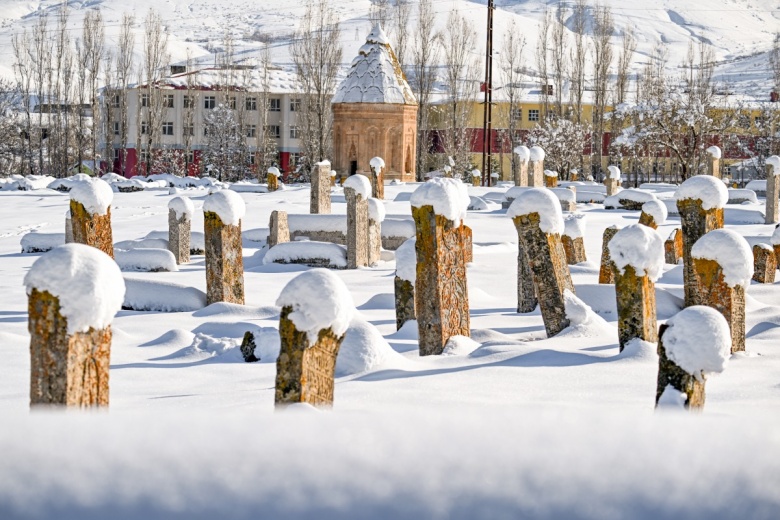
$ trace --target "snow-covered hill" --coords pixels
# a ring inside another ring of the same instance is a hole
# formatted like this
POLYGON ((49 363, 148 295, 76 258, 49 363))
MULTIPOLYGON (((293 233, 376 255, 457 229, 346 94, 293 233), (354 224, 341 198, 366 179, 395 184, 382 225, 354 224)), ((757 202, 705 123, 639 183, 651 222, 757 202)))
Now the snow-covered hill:
MULTIPOLYGON (((660 41, 668 45, 670 69, 676 67, 682 60, 691 41, 711 44, 719 64, 715 80, 729 84, 736 91, 766 97, 770 85, 767 55, 774 33, 780 29, 780 4, 775 0, 649 0, 630 4, 616 0, 601 0, 601 4, 611 6, 616 28, 615 45, 619 45, 624 27, 634 28, 638 45, 634 66, 637 71, 646 60, 651 49, 660 41)), ((255 40, 261 35, 273 39, 272 52, 274 61, 281 66, 290 66, 289 39, 305 9, 305 0, 272 1, 170 0, 137 0, 131 3, 118 0, 83 0, 68 2, 70 10, 69 26, 72 39, 79 37, 84 13, 90 9, 101 8, 105 23, 109 50, 115 46, 123 11, 135 12, 138 27, 137 42, 140 64, 141 23, 148 10, 153 7, 160 13, 170 35, 170 50, 173 61, 184 61, 189 52, 204 63, 211 63, 222 46, 223 35, 229 30, 236 40, 240 58, 256 56, 261 45, 255 40)), ((0 0, 0 50, 7 58, 0 63, 0 76, 11 77, 13 73, 12 35, 24 29, 30 29, 42 13, 49 13, 51 28, 55 25, 54 17, 61 4, 59 0, 28 1, 0 0)), ((554 7, 554 0, 498 0, 495 33, 497 47, 513 19, 529 42, 525 58, 532 67, 539 20, 546 6, 554 7)), ((345 69, 370 30, 368 14, 372 4, 370 0, 334 0, 333 4, 342 23, 345 69)), ((444 30, 448 13, 454 8, 472 21, 479 35, 479 44, 473 51, 480 56, 484 53, 482 39, 486 24, 486 0, 432 0, 440 30, 444 30)), ((408 32, 413 31, 416 15, 414 8, 408 32)))

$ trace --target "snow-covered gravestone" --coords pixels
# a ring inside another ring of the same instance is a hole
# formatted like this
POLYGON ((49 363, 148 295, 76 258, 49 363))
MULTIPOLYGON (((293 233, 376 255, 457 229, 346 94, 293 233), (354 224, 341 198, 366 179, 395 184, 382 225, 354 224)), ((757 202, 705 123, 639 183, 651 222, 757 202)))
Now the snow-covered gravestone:
POLYGON ((607 169, 608 171, 607 176, 605 180, 606 190, 606 194, 608 197, 617 194, 621 181, 621 173, 620 168, 614 165, 610 165, 607 169))
POLYGON ((765 223, 770 224, 777 223, 780 218, 778 207, 780 202, 778 198, 780 195, 780 156, 775 155, 770 157, 766 160, 766 202, 765 223))
POLYGON ((74 242, 91 246, 97 248, 113 258, 113 244, 110 206, 113 199, 113 191, 109 184, 99 179, 75 182, 70 192, 70 204, 71 222, 74 242))
POLYGON ((615 287, 618 317, 618 327, 619 347, 621 352, 630 340, 637 338, 650 342, 657 342, 657 326, 655 288, 654 283, 662 273, 664 262, 664 252, 663 239, 654 229, 638 224, 633 224, 623 228, 609 241, 608 246, 615 275, 615 287))
POLYGON ((370 160, 371 178, 370 180, 372 189, 371 194, 372 197, 378 199, 384 199, 384 181, 385 161, 380 157, 375 157, 370 160))
POLYGON ((67 209, 65 216, 65 243, 70 243, 74 242, 73 230, 71 214, 70 209, 67 209))
POLYGON ((683 256, 683 251, 682 230, 679 228, 675 228, 670 234, 664 244, 665 250, 665 263, 669 264, 676 265, 683 256))
POLYGON ((702 409, 705 402, 705 384, 708 374, 722 372, 729 358, 731 344, 728 325, 722 315, 710 307, 702 306, 691 306, 682 310, 660 327, 659 334, 659 369, 657 381, 656 400, 656 407, 675 407, 693 409, 702 409))
POLYGON ((269 192, 273 192, 279 190, 279 179, 281 175, 279 169, 273 166, 268 168, 267 173, 267 188, 269 192))
POLYGON ((441 355, 448 340, 455 335, 470 336, 470 322, 466 273, 465 234, 463 220, 466 215, 470 199, 465 185, 456 179, 436 178, 419 186, 411 196, 412 213, 416 227, 416 280, 415 284, 416 314, 418 319, 420 355, 441 355))
POLYGON ((777 265, 780 266, 780 225, 777 225, 770 239, 770 242, 773 248, 777 265))
POLYGON ((315 163, 311 173, 310 210, 310 214, 331 214, 331 198, 330 194, 331 182, 330 172, 331 164, 326 160, 321 162, 315 163))
POLYGON ((221 190, 208 195, 203 203, 206 266, 207 304, 222 302, 244 304, 244 284, 241 227, 241 222, 246 210, 245 202, 236 192, 229 190, 221 190))
POLYGON ((723 227, 724 221, 724 208, 728 200, 728 190, 720 180, 708 175, 701 175, 692 177, 683 182, 675 193, 675 197, 682 225, 682 237, 683 249, 685 306, 695 305, 694 294, 696 287, 693 264, 691 253, 694 244, 707 233, 723 227))
POLYGON ((544 185, 549 188, 553 188, 558 186, 558 172, 551 170, 544 170, 544 185))
POLYGON ((368 244, 368 261, 369 265, 376 265, 381 259, 382 240, 381 231, 381 225, 386 213, 385 208, 381 200, 372 197, 368 201, 368 229, 369 233, 368 244))
POLYGON ((566 255, 567 263, 573 265, 587 261, 586 251, 584 246, 585 214, 571 214, 566 217, 564 223, 564 232, 562 236, 562 241, 566 255))
POLYGON ((268 247, 270 248, 280 243, 285 243, 290 241, 290 235, 287 212, 280 210, 272 210, 269 221, 269 234, 267 242, 268 247))
POLYGON ((191 225, 192 219, 194 212, 194 206, 191 200, 186 197, 175 197, 168 202, 169 211, 168 222, 169 229, 168 248, 173 254, 176 259, 176 264, 182 264, 189 263, 190 259, 190 247, 191 225))
POLYGON ((691 250, 695 282, 692 301, 692 305, 704 305, 714 308, 724 316, 731 330, 731 352, 745 351, 745 291, 753 275, 753 259, 749 244, 742 236, 729 229, 718 229, 707 233, 696 242, 691 250))
POLYGON ((610 241, 617 233, 619 231, 617 227, 613 225, 604 230, 602 242, 602 253, 600 262, 599 281, 598 279, 599 284, 614 284, 614 268, 611 259, 608 245, 610 241))
POLYGON ((370 265, 369 258, 369 207, 368 200, 371 195, 372 186, 368 178, 361 174, 356 174, 349 177, 344 184, 344 190, 347 206, 347 269, 354 269, 370 265))
POLYGON ((770 284, 774 283, 777 266, 774 250, 770 245, 764 243, 760 243, 753 246, 754 268, 753 280, 759 283, 766 283, 770 284))
POLYGON ((472 185, 476 187, 480 186, 481 184, 481 174, 480 170, 474 168, 471 172, 471 177, 472 185))
POLYGON ((109 405, 109 368, 112 333, 110 325, 115 314, 121 309, 125 291, 124 281, 118 265, 106 254, 94 248, 74 243, 58 247, 40 257, 33 265, 24 280, 28 296, 31 366, 30 405, 105 406, 109 405))
POLYGON ((545 152, 540 146, 532 146, 529 151, 528 180, 528 186, 535 187, 540 187, 544 186, 544 179, 543 179, 545 152))
POLYGON ((303 273, 289 282, 278 297, 276 305, 282 308, 279 327, 281 342, 280 353, 277 359, 277 370, 275 388, 275 405, 280 406, 297 403, 306 403, 316 406, 331 406, 334 398, 334 375, 337 355, 355 310, 351 295, 340 278, 331 272, 323 269, 315 269, 303 273))
POLYGON ((515 186, 528 186, 528 165, 530 158, 530 151, 528 147, 521 145, 515 148, 514 152, 517 156, 517 163, 515 171, 513 173, 515 186))
POLYGON ((507 215, 512 219, 518 232, 518 236, 529 262, 542 316, 548 336, 555 336, 570 324, 565 311, 565 299, 564 294, 567 289, 574 294, 574 288, 566 260, 566 256, 561 240, 561 235, 564 230, 564 223, 558 199, 549 189, 528 189, 517 197, 507 211, 507 215))
POLYGON ((415 306, 415 290, 417 263, 416 252, 416 238, 407 239, 395 252, 396 269, 394 284, 396 323, 398 331, 408 321, 416 319, 415 306))
POLYGON ((716 178, 721 178, 721 171, 720 167, 722 154, 720 147, 713 145, 706 149, 707 157, 707 174, 716 178))
POLYGON ((652 228, 653 229, 657 229, 659 225, 663 225, 665 222, 668 215, 668 211, 666 205, 662 202, 658 200, 651 200, 642 204, 642 211, 640 215, 639 223, 652 228))

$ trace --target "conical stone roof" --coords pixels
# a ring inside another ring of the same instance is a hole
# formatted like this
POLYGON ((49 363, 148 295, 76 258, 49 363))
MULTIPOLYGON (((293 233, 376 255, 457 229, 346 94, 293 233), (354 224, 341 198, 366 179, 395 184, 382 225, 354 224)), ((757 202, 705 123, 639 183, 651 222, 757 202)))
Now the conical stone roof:
POLYGON ((380 103, 417 105, 416 100, 394 53, 387 37, 379 24, 376 24, 368 36, 366 42, 360 49, 358 55, 353 61, 347 76, 339 86, 333 99, 332 103, 380 103))

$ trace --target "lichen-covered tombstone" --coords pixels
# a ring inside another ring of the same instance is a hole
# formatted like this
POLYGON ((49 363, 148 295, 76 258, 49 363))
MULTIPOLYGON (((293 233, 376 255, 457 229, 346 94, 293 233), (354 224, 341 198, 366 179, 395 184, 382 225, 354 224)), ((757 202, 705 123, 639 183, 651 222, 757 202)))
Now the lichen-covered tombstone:
POLYGON ((770 224, 777 223, 780 219, 780 212, 778 208, 780 203, 779 196, 780 198, 780 156, 775 155, 770 157, 766 161, 766 204, 765 223, 770 224))
POLYGON ((665 250, 665 263, 669 264, 676 265, 683 256, 683 251, 682 230, 679 228, 675 228, 670 234, 664 244, 665 250))
POLYGON ((269 249, 281 243, 290 242, 290 233, 288 221, 288 216, 286 211, 278 210, 272 210, 269 220, 269 234, 267 242, 269 249))
POLYGON ((659 368, 655 400, 657 407, 682 408, 701 411, 705 402, 705 382, 709 374, 722 372, 727 364, 731 349, 729 328, 723 316, 712 308, 704 306, 691 306, 682 310, 660 327, 658 348, 659 354, 659 368))
POLYGON ((648 342, 657 342, 657 328, 655 282, 663 272, 664 260, 664 250, 663 239, 654 229, 640 224, 632 224, 618 231, 608 244, 615 278, 615 287, 618 318, 618 335, 620 352, 631 339, 638 338, 648 342))
POLYGON ((70 190, 70 204, 71 222, 74 242, 91 246, 97 248, 113 258, 113 242, 111 222, 111 211, 110 206, 113 200, 113 190, 107 182, 100 179, 77 181, 70 190))
POLYGON ((472 185, 476 187, 480 186, 481 184, 481 173, 479 169, 473 169, 471 172, 471 177, 472 185))
POLYGON ((720 169, 722 153, 720 147, 714 145, 706 148, 707 158, 707 174, 716 178, 721 179, 721 167, 720 169))
POLYGON ((276 364, 275 403, 277 407, 297 403, 305 403, 320 407, 332 406, 334 398, 334 380, 336 361, 340 347, 355 311, 352 297, 340 278, 328 270, 315 269, 303 273, 289 282, 278 297, 276 305, 282 308, 279 327, 281 342, 280 352, 276 364))
POLYGON ((117 264, 107 255, 98 249, 77 243, 71 243, 56 248, 41 256, 31 267, 24 280, 28 296, 31 367, 30 392, 30 405, 103 406, 109 405, 109 368, 112 333, 110 326, 114 316, 122 307, 125 291, 124 280, 117 264))
POLYGON ((564 223, 564 232, 561 238, 566 255, 567 263, 573 265, 587 261, 586 251, 584 245, 584 235, 586 220, 584 214, 575 213, 566 216, 564 223))
POLYGON ((371 193, 371 197, 378 199, 384 199, 384 181, 385 161, 380 157, 375 157, 371 159, 369 164, 371 169, 371 185, 372 189, 371 193))
POLYGON ((543 148, 539 146, 532 146, 529 151, 528 178, 528 186, 535 187, 544 187, 544 166, 545 152, 543 148))
POLYGON ((599 279, 598 280, 599 284, 614 284, 614 267, 611 260, 608 245, 611 239, 616 235, 619 230, 616 226, 610 226, 604 230, 602 242, 602 253, 600 263, 599 279))
POLYGON ((371 197, 368 201, 368 225, 369 231, 368 254, 368 261, 369 265, 374 266, 381 260, 382 238, 381 226, 386 214, 385 208, 381 200, 371 197))
POLYGON ((349 177, 344 184, 344 191, 347 204, 347 268, 352 269, 369 266, 369 207, 368 200, 371 196, 372 185, 369 179, 361 174, 356 174, 349 177))
POLYGON ((775 253, 771 245, 760 243, 753 246, 754 266, 754 273, 752 279, 758 283, 769 284, 774 283, 777 266, 776 262, 775 253))
POLYGON ((701 175, 692 177, 683 182, 675 193, 675 197, 682 225, 682 239, 683 247, 685 306, 695 305, 694 294, 696 285, 691 250, 696 242, 707 233, 723 227, 724 219, 724 208, 728 200, 728 190, 720 180, 708 175, 701 175))
POLYGON ((241 222, 246 210, 245 202, 237 193, 230 190, 220 190, 208 195, 203 203, 206 266, 207 304, 222 302, 244 304, 244 284, 241 227, 241 222))
POLYGON ((614 165, 610 165, 607 169, 608 170, 607 175, 605 179, 606 191, 606 195, 609 197, 617 194, 621 183, 621 172, 620 168, 614 165))
POLYGON ((279 179, 281 175, 279 169, 273 166, 268 168, 267 173, 267 188, 269 192, 273 192, 279 190, 279 179))
POLYGON ((528 147, 522 145, 515 147, 514 152, 517 157, 517 161, 515 170, 513 173, 515 186, 527 186, 529 181, 528 176, 528 168, 530 157, 530 151, 528 147))
POLYGON ((416 238, 413 237, 405 241, 395 252, 396 269, 394 282, 395 309, 397 330, 400 330, 403 325, 408 321, 416 319, 415 308, 415 289, 417 264, 416 249, 416 238))
POLYGON ((658 200, 652 200, 645 202, 642 206, 642 211, 640 215, 639 224, 641 224, 655 229, 664 224, 668 215, 668 210, 665 204, 658 200))
POLYGON ((558 186, 558 172, 551 170, 544 170, 544 186, 550 188, 554 188, 558 186))
POLYGON ((194 206, 191 200, 187 197, 173 197, 168 204, 169 211, 168 220, 168 225, 169 229, 168 248, 173 254, 176 259, 176 264, 185 264, 190 262, 190 250, 191 224, 194 213, 194 206))
POLYGON ((65 243, 70 243, 74 242, 73 230, 71 214, 70 209, 67 209, 65 216, 65 243))
POLYGON ((325 160, 314 164, 311 174, 310 209, 310 214, 331 214, 331 197, 330 193, 331 183, 331 165, 329 161, 325 160))

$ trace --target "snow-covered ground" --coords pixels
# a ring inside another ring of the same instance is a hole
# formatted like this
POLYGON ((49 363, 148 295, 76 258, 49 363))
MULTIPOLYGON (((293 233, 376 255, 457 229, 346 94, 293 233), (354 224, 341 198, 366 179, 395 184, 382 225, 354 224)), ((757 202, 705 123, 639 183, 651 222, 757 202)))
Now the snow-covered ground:
MULTIPOLYGON (((780 286, 751 284, 747 291, 747 354, 733 355, 723 373, 709 378, 703 415, 654 410, 657 364, 654 346, 637 344, 618 353, 614 287, 597 283, 602 233, 607 226, 637 223, 639 212, 604 210, 600 204, 578 204, 587 221, 584 236, 589 262, 571 267, 577 296, 589 305, 563 333, 547 340, 540 313, 516 314, 517 234, 500 201, 507 188, 468 188, 469 195, 482 197, 488 209, 468 212, 464 221, 473 229, 474 261, 468 268, 472 341, 455 341, 445 356, 418 357, 414 322, 396 333, 393 300, 394 260, 383 261, 376 268, 332 271, 346 284, 357 308, 339 358, 333 411, 318 411, 304 407, 274 413, 274 348, 278 348, 279 293, 306 266, 263 264, 261 250, 271 210, 308 213, 309 187, 290 185, 286 191, 238 194, 247 204, 243 221, 246 306, 218 304, 203 308, 204 256, 198 256, 175 272, 127 273, 134 300, 189 309, 185 312, 119 311, 113 323, 109 412, 29 412, 29 342, 24 276, 40 254, 21 254, 21 237, 28 232, 62 233, 69 195, 50 190, 0 192, 0 478, 0 517, 5 518, 585 518, 777 518, 780 514, 780 346, 780 286), (261 362, 243 363, 238 346, 245 331, 254 330, 261 362)), ((111 209, 115 242, 139 239, 167 228, 169 189, 152 189, 134 193, 115 193, 111 209)), ((726 206, 727 227, 755 242, 769 242, 774 226, 743 222, 762 222, 763 202, 726 206)), ((659 322, 671 318, 682 306, 682 267, 666 265, 656 287, 659 322)), ((410 218, 410 198, 417 185, 386 185, 387 218, 410 218)), ((193 231, 202 232, 205 190, 192 190, 195 212, 193 231)), ((680 220, 672 214, 658 232, 665 239, 680 220)), ((342 193, 333 193, 333 213, 347 212, 342 193)), ((657 191, 662 201, 672 193, 657 191)))

